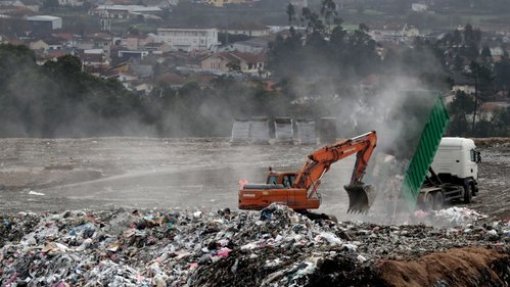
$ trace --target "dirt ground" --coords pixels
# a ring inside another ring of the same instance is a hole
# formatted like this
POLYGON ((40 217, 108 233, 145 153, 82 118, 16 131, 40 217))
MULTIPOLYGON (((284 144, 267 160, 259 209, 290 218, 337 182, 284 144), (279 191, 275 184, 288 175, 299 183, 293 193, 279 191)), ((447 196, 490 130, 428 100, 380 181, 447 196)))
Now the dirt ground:
MULTIPOLYGON (((70 209, 103 209, 112 207, 159 208, 194 208, 213 209, 237 206, 238 179, 247 179, 251 182, 263 182, 268 166, 272 166, 276 169, 298 169, 304 162, 305 156, 316 147, 287 145, 233 146, 225 139, 179 139, 129 138, 92 138, 88 139, 0 139, 0 207, 2 212, 33 211, 60 211, 70 209)), ((498 139, 497 141, 479 140, 483 159, 479 169, 480 192, 469 207, 484 213, 502 218, 510 218, 510 211, 507 207, 510 197, 510 146, 506 144, 510 140, 498 139)), ((335 215, 341 219, 346 218, 347 196, 341 187, 348 182, 354 160, 350 158, 335 164, 323 180, 321 188, 323 203, 319 211, 335 215)))

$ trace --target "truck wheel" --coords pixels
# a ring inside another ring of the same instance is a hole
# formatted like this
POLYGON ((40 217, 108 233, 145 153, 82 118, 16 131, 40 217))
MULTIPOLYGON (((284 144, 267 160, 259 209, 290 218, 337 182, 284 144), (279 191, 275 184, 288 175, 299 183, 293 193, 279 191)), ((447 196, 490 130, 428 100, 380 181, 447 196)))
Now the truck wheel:
POLYGON ((422 205, 424 210, 427 211, 432 210, 434 206, 434 198, 433 196, 430 192, 426 194, 423 199, 423 205, 422 205))
POLYGON ((471 192, 472 190, 472 195, 475 196, 478 194, 478 189, 476 188, 474 183, 471 183, 470 186, 471 192))
POLYGON ((464 186, 464 203, 471 203, 472 199, 472 192, 471 185, 466 185, 468 186, 464 186))
POLYGON ((438 210, 442 208, 444 204, 444 196, 442 192, 441 191, 437 191, 439 192, 434 193, 433 198, 433 208, 434 210, 438 210))

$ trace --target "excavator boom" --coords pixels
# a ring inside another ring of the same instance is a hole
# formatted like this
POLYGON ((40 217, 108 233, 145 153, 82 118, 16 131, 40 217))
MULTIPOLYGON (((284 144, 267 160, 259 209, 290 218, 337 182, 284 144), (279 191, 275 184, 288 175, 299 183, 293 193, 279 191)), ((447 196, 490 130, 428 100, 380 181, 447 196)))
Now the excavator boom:
POLYGON ((320 197, 317 192, 322 178, 332 164, 351 155, 356 154, 356 161, 349 185, 344 187, 349 196, 349 211, 366 212, 373 202, 375 194, 370 186, 365 185, 362 181, 369 160, 376 146, 377 139, 376 132, 374 131, 356 137, 325 146, 311 153, 303 167, 297 173, 276 173, 271 170, 266 185, 244 185, 239 192, 239 209, 261 209, 274 202, 281 202, 295 209, 309 209, 318 208, 320 204, 320 197))

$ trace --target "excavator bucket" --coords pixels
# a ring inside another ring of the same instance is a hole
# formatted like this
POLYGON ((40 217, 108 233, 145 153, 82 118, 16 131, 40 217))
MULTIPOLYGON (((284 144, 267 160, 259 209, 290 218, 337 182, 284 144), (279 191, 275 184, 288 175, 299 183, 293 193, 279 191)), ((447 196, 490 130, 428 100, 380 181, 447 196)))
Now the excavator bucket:
POLYGON ((362 183, 354 184, 344 186, 344 188, 347 192, 349 197, 349 205, 348 212, 359 213, 367 213, 374 201, 376 193, 374 187, 370 185, 366 185, 362 183))

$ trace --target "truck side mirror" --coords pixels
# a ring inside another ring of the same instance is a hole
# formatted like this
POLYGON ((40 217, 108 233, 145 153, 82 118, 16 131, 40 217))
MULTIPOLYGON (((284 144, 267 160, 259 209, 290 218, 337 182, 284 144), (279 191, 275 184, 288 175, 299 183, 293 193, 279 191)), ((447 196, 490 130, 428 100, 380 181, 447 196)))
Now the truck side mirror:
POLYGON ((481 159, 481 155, 479 151, 476 151, 476 163, 480 163, 482 160, 481 159))

